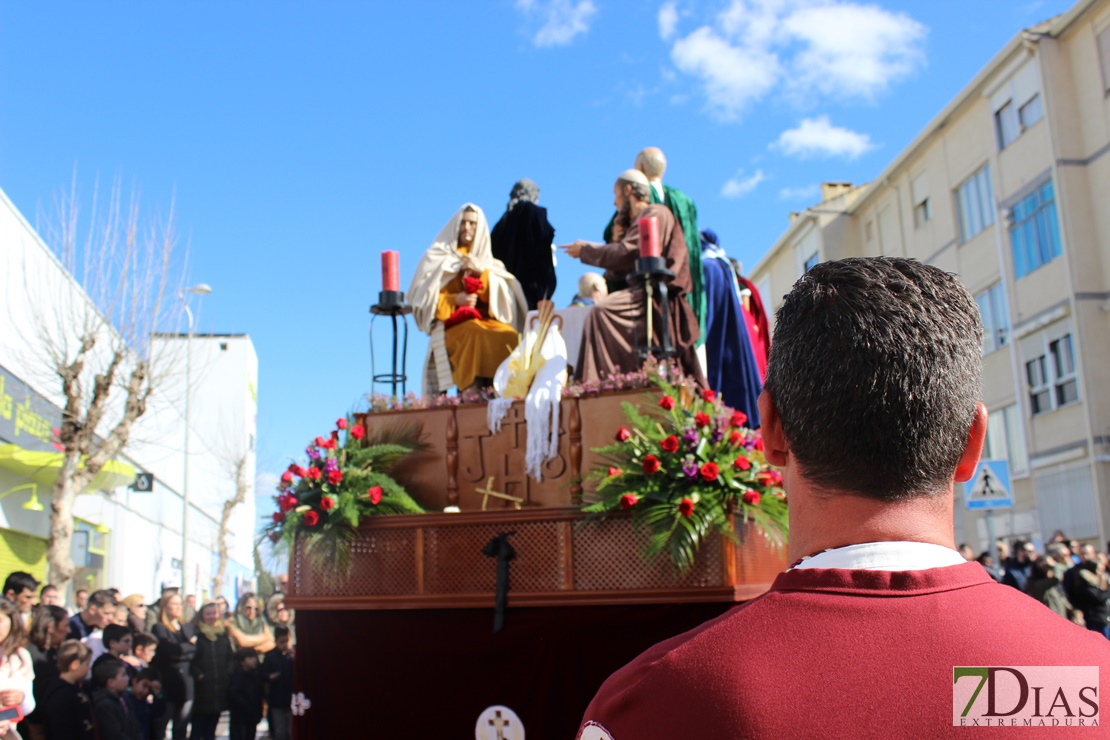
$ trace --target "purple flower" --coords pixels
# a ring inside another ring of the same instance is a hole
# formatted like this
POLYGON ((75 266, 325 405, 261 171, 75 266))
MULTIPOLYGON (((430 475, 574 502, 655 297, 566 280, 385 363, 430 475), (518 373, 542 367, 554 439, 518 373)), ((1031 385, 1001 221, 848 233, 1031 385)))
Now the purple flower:
POLYGON ((314 445, 309 445, 305 451, 309 458, 314 459, 320 459, 321 455, 314 445))
POLYGON ((711 438, 714 443, 718 443, 722 441, 724 437, 724 430, 726 422, 721 419, 717 419, 714 424, 713 430, 711 438))
POLYGON ((689 450, 692 451, 696 448, 700 440, 700 436, 696 428, 690 427, 683 432, 683 440, 686 444, 689 450))
POLYGON ((334 458, 329 457, 326 461, 324 465, 324 472, 331 472, 339 469, 338 461, 334 458))
POLYGON ((687 458, 682 466, 682 471, 684 475, 689 481, 697 478, 699 474, 699 469, 696 461, 692 458, 687 458))

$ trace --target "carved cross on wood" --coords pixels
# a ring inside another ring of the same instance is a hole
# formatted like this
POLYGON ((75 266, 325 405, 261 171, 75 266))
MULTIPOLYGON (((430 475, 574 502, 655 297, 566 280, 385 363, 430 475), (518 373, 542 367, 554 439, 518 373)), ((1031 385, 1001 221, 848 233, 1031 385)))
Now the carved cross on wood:
POLYGON ((493 491, 493 484, 495 479, 492 475, 488 480, 485 488, 476 488, 475 491, 483 495, 482 511, 487 509, 488 498, 491 496, 497 498, 514 502, 514 508, 520 510, 525 499, 499 492, 493 491))

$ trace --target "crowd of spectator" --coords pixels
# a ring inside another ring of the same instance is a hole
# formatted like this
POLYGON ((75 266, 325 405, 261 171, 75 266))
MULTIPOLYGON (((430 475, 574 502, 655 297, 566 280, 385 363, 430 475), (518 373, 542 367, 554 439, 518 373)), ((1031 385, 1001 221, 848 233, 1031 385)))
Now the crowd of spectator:
POLYGON ((197 607, 194 595, 183 596, 173 584, 164 584, 160 598, 150 605, 140 593, 122 597, 118 589, 76 590, 72 609, 62 605, 59 590, 52 584, 41 585, 29 573, 13 572, 5 580, 0 601, 0 740, 214 740, 221 717, 227 713, 231 740, 255 740, 259 724, 265 715, 272 740, 288 740, 291 735, 292 668, 295 637, 292 615, 280 590, 264 602, 254 593, 243 593, 233 613, 223 596, 197 607))
POLYGON ((1033 542, 1017 539, 1009 543, 1002 539, 996 539, 994 553, 986 550, 977 556, 966 543, 959 548, 965 559, 978 561, 997 581, 1030 595, 1061 616, 1110 638, 1110 575, 1107 570, 1110 559, 1107 553, 1090 544, 1082 544, 1057 531, 1040 553, 1033 542))

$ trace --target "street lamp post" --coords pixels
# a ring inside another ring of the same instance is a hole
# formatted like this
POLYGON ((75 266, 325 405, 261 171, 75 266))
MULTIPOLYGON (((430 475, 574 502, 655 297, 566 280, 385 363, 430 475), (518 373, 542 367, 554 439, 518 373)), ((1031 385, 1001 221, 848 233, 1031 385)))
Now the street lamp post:
POLYGON ((182 488, 183 510, 182 522, 181 591, 183 601, 188 592, 186 587, 188 571, 187 543, 188 531, 189 496, 189 448, 190 426, 191 376, 191 343, 194 332, 194 317, 189 307, 186 292, 202 297, 211 293, 213 288, 203 282, 194 286, 180 290, 178 296, 182 303, 188 319, 188 330, 186 342, 185 410, 184 414, 185 424, 183 482, 182 488))

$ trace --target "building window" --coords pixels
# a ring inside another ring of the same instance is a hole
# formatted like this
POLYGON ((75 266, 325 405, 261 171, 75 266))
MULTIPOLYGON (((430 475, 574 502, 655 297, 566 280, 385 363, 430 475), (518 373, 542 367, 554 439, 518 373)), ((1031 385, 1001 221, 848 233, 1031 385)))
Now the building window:
POLYGON ((915 228, 920 228, 931 219, 931 210, 929 198, 927 196, 919 202, 915 203, 914 210, 914 216, 915 228))
POLYGON ((819 263, 819 256, 818 252, 814 252, 813 254, 804 261, 803 268, 803 272, 807 273, 814 267, 819 263))
POLYGON ((931 212, 930 191, 927 172, 921 172, 911 182, 910 191, 912 198, 915 228, 920 228, 931 219, 931 212))
POLYGON ((983 354, 988 354, 1008 344, 1010 328, 1009 318, 1002 283, 1000 282, 974 296, 978 305, 982 316, 983 326, 983 354))
POLYGON ((1051 398, 1048 385, 1046 356, 1042 355, 1026 363, 1026 373, 1032 416, 1051 410, 1051 398))
POLYGON ((1062 254, 1054 193, 1053 181, 1049 181, 1013 206, 1012 223, 1010 228, 1015 276, 1020 279, 1055 258, 1062 254))
POLYGON ((1017 139, 1020 134, 1020 125, 1015 107, 1012 100, 1007 102, 995 112, 996 131, 999 149, 1004 149, 1017 139))
POLYGON ((1110 25, 1099 33, 1097 39, 1098 48, 1101 65, 1104 88, 1104 93, 1110 93, 1110 25))
POLYGON ((1032 415, 1037 415, 1052 410, 1079 400, 1078 385, 1075 368, 1072 338, 1069 333, 1050 341, 1047 346, 1047 353, 1026 362, 1026 375, 1032 415))
POLYGON ((994 223, 994 205, 989 166, 985 165, 958 187, 957 196, 962 242, 966 242, 986 228, 994 223))
POLYGON ((989 413, 987 434, 982 455, 983 459, 1008 460, 1012 475, 1028 473, 1028 462, 1021 420, 1016 403, 989 413))
POLYGON ((1018 115, 1021 131, 1023 132, 1039 121, 1043 118, 1043 109, 1040 95, 1036 94, 1019 108, 1018 115))
POLYGON ((1055 401, 1058 407, 1078 400, 1078 391, 1071 337, 1067 334, 1049 344, 1049 352, 1053 360, 1054 377, 1053 381, 1055 401))

